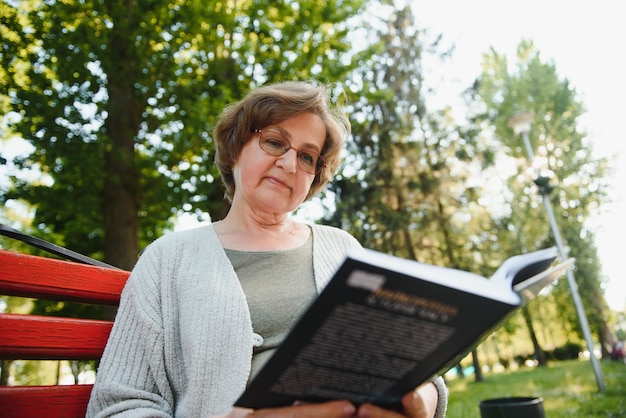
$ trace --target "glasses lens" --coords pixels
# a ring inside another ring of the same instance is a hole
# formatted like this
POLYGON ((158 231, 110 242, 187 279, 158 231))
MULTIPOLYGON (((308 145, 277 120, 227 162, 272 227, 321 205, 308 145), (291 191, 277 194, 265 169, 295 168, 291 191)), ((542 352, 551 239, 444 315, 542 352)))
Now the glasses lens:
MULTIPOLYGON (((257 131, 260 133, 259 144, 262 149, 269 154, 275 156, 282 156, 292 148, 290 142, 283 136, 280 133, 272 131, 257 131)), ((323 159, 317 152, 307 149, 302 150, 296 150, 298 166, 304 171, 310 174, 316 174, 324 167, 325 163, 323 159)))
POLYGON ((276 133, 269 131, 263 131, 260 135, 259 142, 260 146, 263 150, 271 155, 276 156, 280 156, 286 153, 291 147, 289 142, 283 137, 276 133))

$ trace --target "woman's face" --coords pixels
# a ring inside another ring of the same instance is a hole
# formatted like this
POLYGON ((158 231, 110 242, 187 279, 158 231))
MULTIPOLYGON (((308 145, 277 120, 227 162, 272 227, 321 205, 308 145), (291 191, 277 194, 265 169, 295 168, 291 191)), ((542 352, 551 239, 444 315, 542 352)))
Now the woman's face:
POLYGON ((233 199, 233 205, 246 205, 255 211, 260 211, 275 215, 279 215, 294 211, 306 198, 315 175, 302 170, 297 163, 297 150, 310 149, 320 154, 323 147, 326 135, 326 128, 321 118, 311 113, 303 113, 275 125, 263 127, 255 127, 263 131, 268 129, 281 132, 288 140, 293 148, 280 156, 272 156, 259 147, 259 134, 253 134, 242 150, 233 170, 235 185, 235 191, 233 199))

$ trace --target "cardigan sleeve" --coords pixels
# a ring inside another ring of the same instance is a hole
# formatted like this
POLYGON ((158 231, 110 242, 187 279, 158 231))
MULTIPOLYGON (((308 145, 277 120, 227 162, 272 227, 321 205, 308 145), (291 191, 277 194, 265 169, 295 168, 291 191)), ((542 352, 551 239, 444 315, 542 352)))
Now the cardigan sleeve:
POLYGON ((433 382, 437 390, 438 395, 438 399, 437 408, 435 414, 435 418, 445 418, 447 410, 448 400, 448 390, 446 386, 443 378, 439 375, 433 382))
POLYGON ((157 258, 149 247, 134 268, 124 289, 114 325, 97 373, 97 378, 93 388, 86 416, 91 417, 119 416, 128 417, 169 417, 173 415, 174 398, 169 386, 163 363, 163 331, 157 280, 159 267, 157 258))

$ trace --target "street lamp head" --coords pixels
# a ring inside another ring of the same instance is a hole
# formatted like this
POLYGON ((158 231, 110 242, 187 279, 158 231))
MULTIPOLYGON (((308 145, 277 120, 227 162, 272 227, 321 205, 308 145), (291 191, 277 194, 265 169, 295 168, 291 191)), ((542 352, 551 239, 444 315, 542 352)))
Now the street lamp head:
POLYGON ((527 134, 530 132, 531 124, 534 118, 535 114, 530 111, 522 111, 514 114, 507 119, 506 123, 508 127, 512 129, 516 135, 522 134, 527 134))
POLYGON ((554 190, 554 185, 553 187, 550 183, 551 181, 551 177, 548 173, 548 175, 539 175, 534 181, 535 184, 538 188, 539 193, 543 196, 548 195, 554 190))

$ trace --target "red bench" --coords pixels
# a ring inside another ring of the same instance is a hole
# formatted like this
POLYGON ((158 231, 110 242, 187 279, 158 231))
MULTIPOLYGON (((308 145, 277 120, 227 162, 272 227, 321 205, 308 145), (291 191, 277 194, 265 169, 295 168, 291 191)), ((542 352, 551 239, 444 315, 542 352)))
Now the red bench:
MULTIPOLYGON (((0 295, 118 306, 122 289, 129 275, 128 271, 67 261, 0 250, 0 295)), ((101 357, 112 325, 111 321, 2 313, 0 317, 0 360, 96 360, 101 357)), ((73 385, 28 386, 0 386, 0 417, 47 417, 84 417, 92 385, 77 384, 73 385)))

